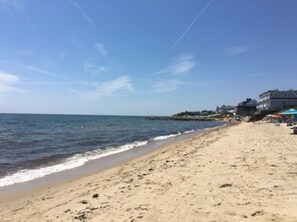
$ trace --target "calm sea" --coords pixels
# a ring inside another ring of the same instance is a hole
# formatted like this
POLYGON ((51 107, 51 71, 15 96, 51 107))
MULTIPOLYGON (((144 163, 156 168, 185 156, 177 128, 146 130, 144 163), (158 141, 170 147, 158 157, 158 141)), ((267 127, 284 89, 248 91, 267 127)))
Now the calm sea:
POLYGON ((64 170, 73 168, 84 165, 87 161, 100 158, 109 155, 145 145, 151 141, 172 138, 182 134, 222 125, 224 123, 216 122, 168 121, 151 121, 145 120, 145 117, 109 116, 67 115, 4 114, 0 114, 0 187, 16 183, 23 182, 64 170))

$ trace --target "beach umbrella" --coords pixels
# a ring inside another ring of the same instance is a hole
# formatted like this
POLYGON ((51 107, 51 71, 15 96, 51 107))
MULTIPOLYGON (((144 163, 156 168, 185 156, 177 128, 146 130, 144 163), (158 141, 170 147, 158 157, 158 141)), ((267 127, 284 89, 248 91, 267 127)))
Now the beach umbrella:
POLYGON ((282 115, 297 115, 297 110, 295 109, 291 109, 287 110, 278 114, 282 115))
POLYGON ((283 112, 280 113, 280 115, 287 116, 285 115, 289 115, 293 116, 294 120, 297 121, 297 110, 295 109, 290 109, 288 110, 287 110, 283 112))

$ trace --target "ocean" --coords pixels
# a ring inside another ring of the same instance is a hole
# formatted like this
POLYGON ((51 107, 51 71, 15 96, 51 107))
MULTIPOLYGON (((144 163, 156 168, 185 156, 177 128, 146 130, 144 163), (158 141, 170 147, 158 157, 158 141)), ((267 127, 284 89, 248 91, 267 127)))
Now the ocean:
POLYGON ((61 171, 81 166, 89 161, 135 148, 140 148, 154 141, 163 140, 167 140, 185 134, 209 128, 221 126, 222 122, 179 121, 153 121, 145 120, 145 117, 135 116, 107 116, 85 115, 49 115, 27 114, 0 114, 0 187, 22 182, 28 181, 61 171))

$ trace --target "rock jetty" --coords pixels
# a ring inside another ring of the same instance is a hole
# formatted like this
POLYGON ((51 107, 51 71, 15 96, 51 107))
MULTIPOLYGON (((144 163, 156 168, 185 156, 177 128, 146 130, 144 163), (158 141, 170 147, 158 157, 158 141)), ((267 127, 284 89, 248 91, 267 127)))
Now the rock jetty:
POLYGON ((197 116, 161 116, 157 117, 147 117, 144 119, 149 120, 156 120, 173 121, 214 121, 217 119, 207 117, 197 116))

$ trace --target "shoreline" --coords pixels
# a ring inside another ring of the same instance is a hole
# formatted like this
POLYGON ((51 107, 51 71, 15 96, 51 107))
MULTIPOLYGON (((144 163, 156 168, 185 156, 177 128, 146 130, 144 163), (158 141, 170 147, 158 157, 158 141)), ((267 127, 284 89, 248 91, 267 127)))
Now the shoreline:
POLYGON ((146 121, 144 117, 104 116, 83 116, 79 117, 73 116, 65 116, 31 115, 27 116, 17 115, 4 115, 1 121, 4 130, 1 135, 3 139, 1 140, 0 183, 0 187, 33 180, 39 178, 66 170, 70 170, 84 165, 93 160, 139 147, 157 140, 162 140, 194 131, 198 131, 205 128, 218 126, 224 124, 221 122, 208 122, 202 123, 178 122, 160 122, 154 123, 146 121))
POLYGON ((169 137, 161 140, 153 140, 155 139, 148 140, 148 143, 144 145, 108 155, 98 158, 87 161, 86 163, 80 166, 69 169, 64 170, 30 180, 29 181, 21 182, 0 187, 0 195, 11 194, 22 192, 26 192, 32 190, 63 183, 69 181, 75 180, 85 176, 100 172, 132 160, 155 151, 156 150, 160 149, 164 146, 181 141, 186 140, 199 134, 204 133, 210 130, 214 130, 226 127, 231 124, 226 122, 222 122, 223 125, 204 129, 188 133, 181 133, 180 135, 176 134, 173 138, 168 135, 163 137, 169 137))
POLYGON ((111 168, 73 180, 25 193, 10 195, 0 198, 0 221, 7 221, 140 221, 199 221, 214 220, 239 221, 243 220, 252 221, 296 221, 297 215, 295 208, 297 201, 297 173, 296 155, 294 151, 294 147, 297 138, 290 134, 290 129, 284 126, 279 127, 269 124, 240 123, 242 124, 211 130, 194 136, 185 140, 166 145, 156 150, 115 166, 111 168))

